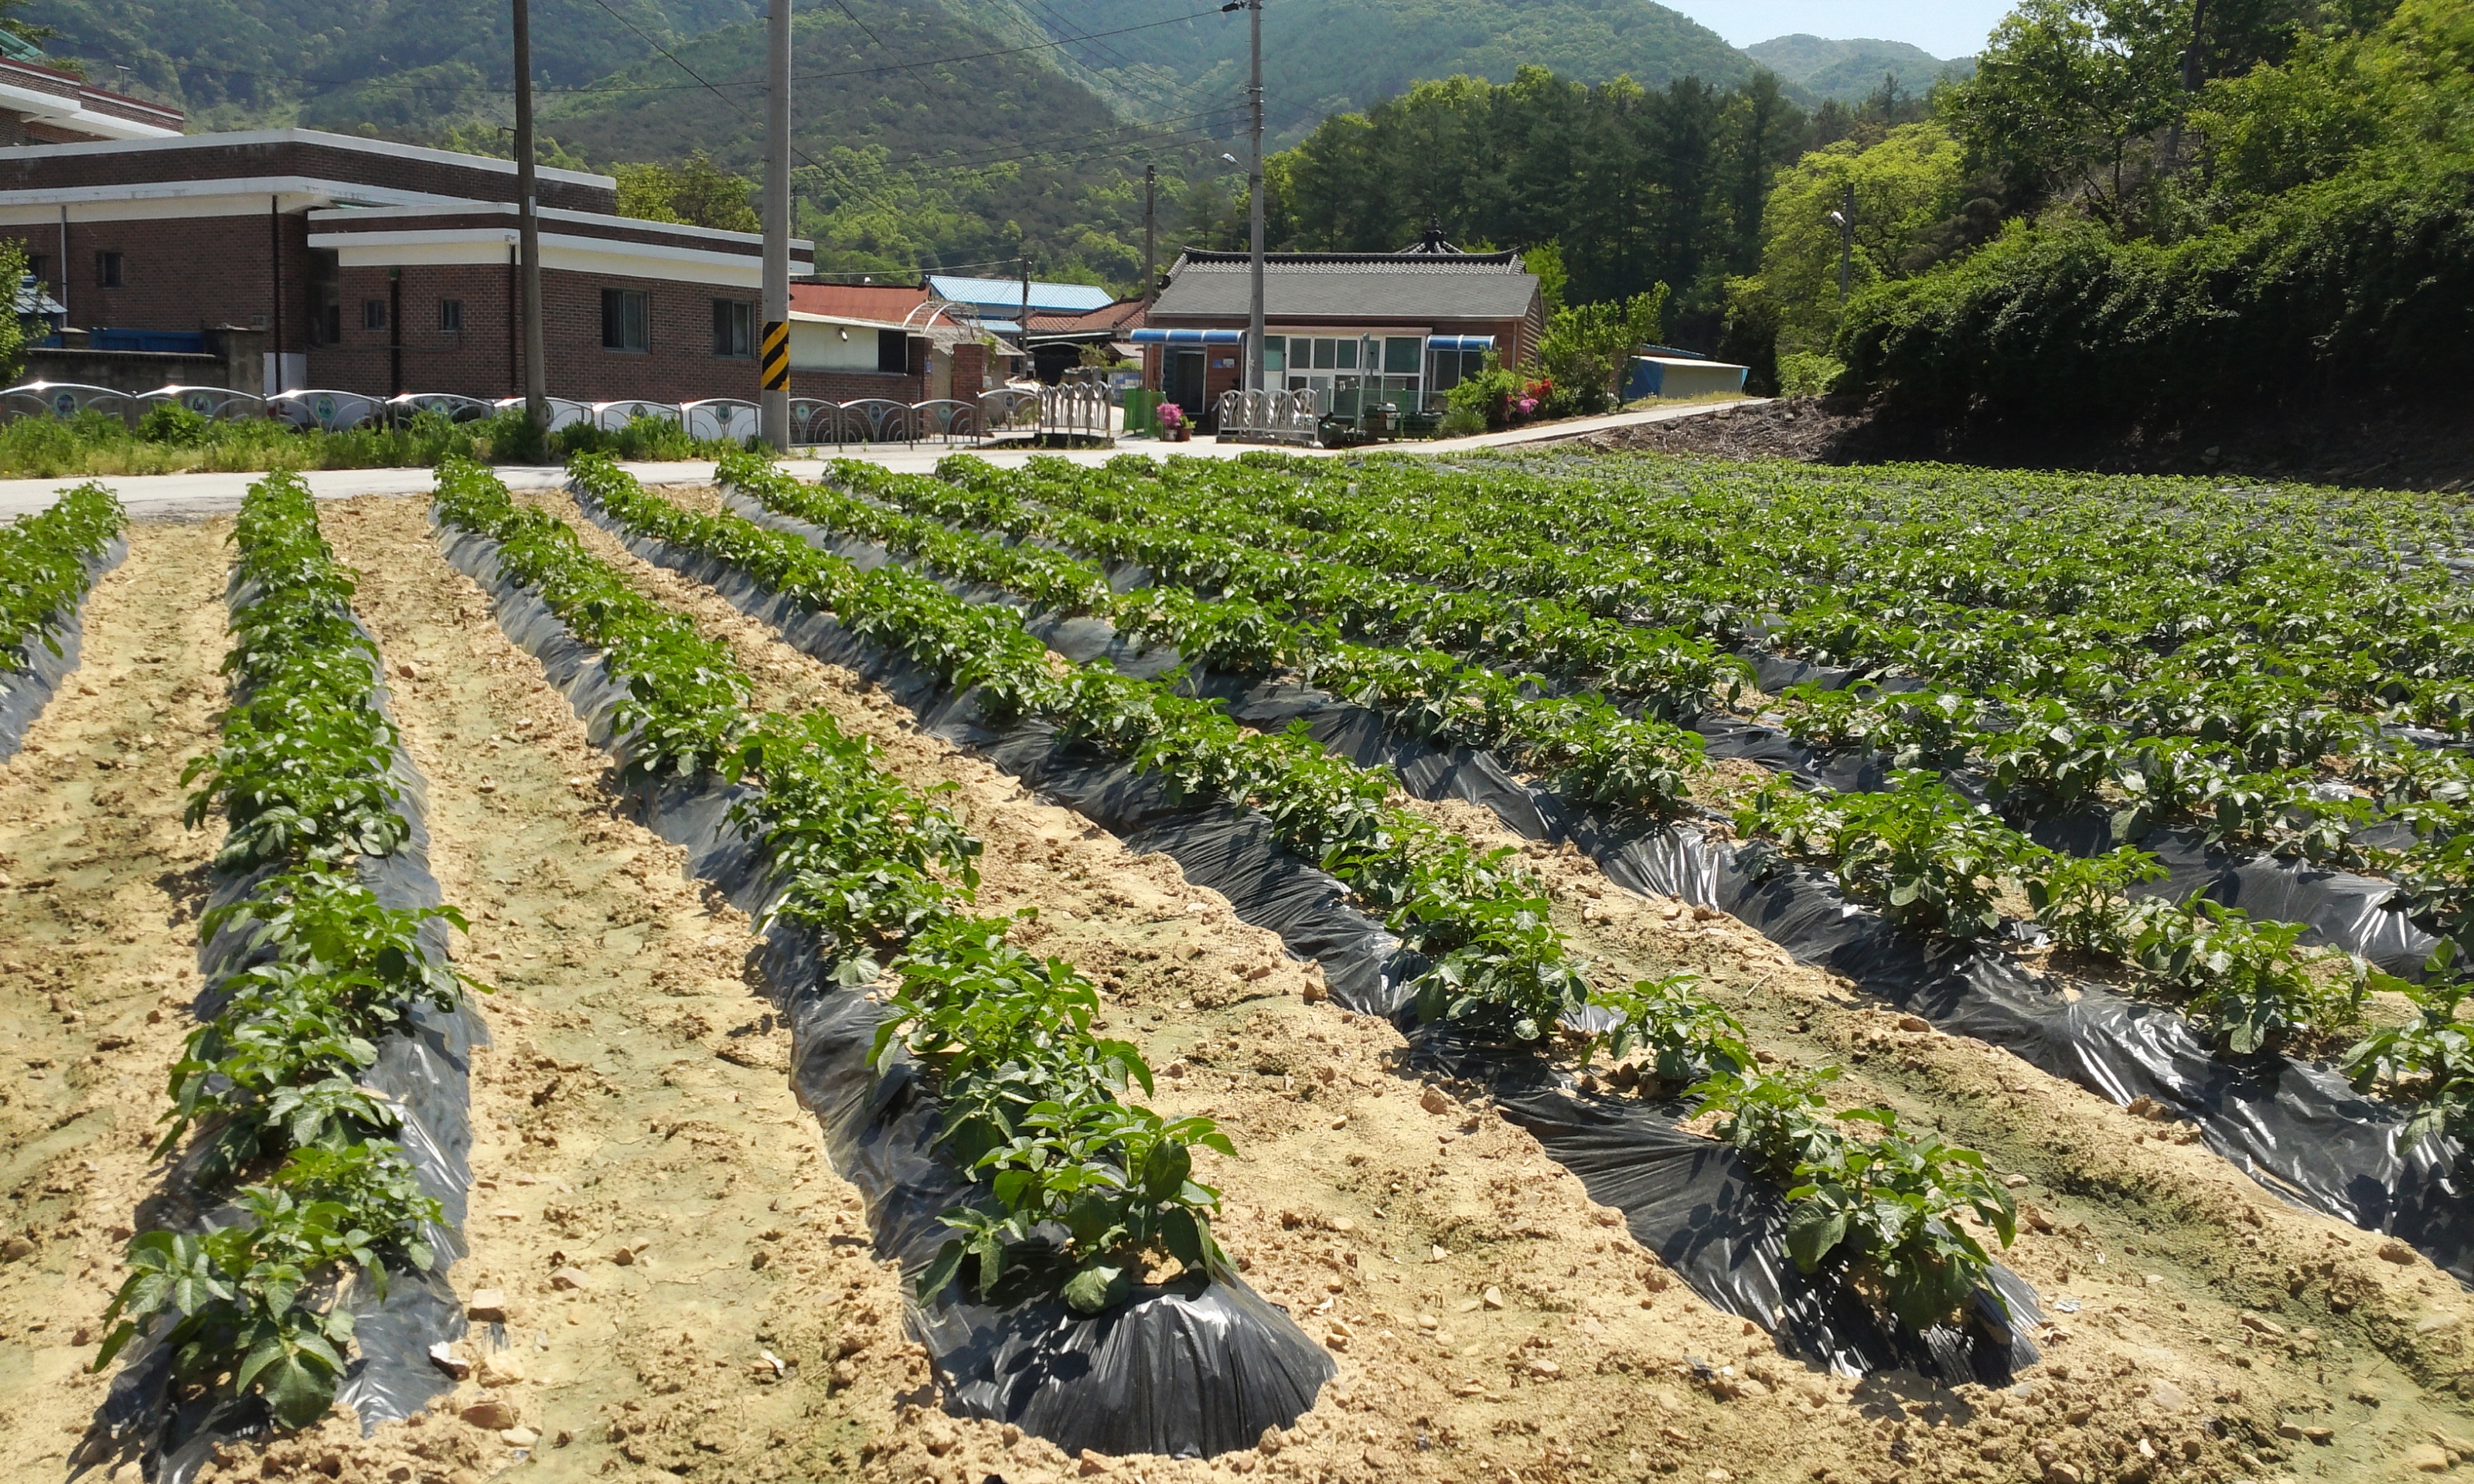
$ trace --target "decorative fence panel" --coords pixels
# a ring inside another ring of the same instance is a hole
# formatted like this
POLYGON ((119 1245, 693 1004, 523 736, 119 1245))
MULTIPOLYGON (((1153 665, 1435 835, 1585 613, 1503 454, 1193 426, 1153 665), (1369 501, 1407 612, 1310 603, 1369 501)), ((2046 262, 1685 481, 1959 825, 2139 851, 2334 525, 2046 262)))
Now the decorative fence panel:
POLYGON ((1311 389, 1293 391, 1232 391, 1222 394, 1218 406, 1218 438, 1225 442, 1275 443, 1312 446, 1318 442, 1322 410, 1320 395, 1311 389))

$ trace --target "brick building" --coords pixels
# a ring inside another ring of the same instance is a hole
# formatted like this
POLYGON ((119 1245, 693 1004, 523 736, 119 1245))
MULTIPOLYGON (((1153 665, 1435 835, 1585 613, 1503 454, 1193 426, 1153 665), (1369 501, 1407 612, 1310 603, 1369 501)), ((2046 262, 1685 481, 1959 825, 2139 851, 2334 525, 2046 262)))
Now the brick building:
POLYGON ((934 296, 924 284, 793 284, 789 347, 793 386, 798 395, 843 402, 877 398, 910 403, 949 398, 974 402, 987 388, 989 361, 984 332, 957 305, 934 296))
MULTIPOLYGON (((65 307, 67 349, 84 334, 100 346, 142 332, 157 346, 193 337, 198 350, 237 339, 261 344, 257 392, 312 387, 376 395, 436 391, 492 399, 521 393, 515 165, 510 161, 302 129, 0 148, 0 233, 22 241, 36 274, 65 307)), ((762 237, 618 216, 612 178, 546 167, 538 172, 547 392, 575 400, 755 398, 762 237)), ((793 274, 809 271, 810 244, 793 243, 793 274)))
MULTIPOLYGON (((1407 412, 1439 408, 1443 395, 1491 351, 1511 367, 1534 355, 1545 323, 1540 284, 1514 252, 1463 253, 1431 229, 1423 241, 1395 253, 1283 252, 1266 254, 1265 369, 1270 389, 1322 392, 1326 411, 1351 412, 1370 397, 1407 412)), ((1222 393, 1242 388, 1250 300, 1249 258, 1246 253, 1186 250, 1141 324, 1127 337, 1144 349, 1145 383, 1201 420, 1212 417, 1222 393)))
POLYGON ((0 38, 0 146, 176 136, 185 122, 182 111, 89 85, 83 78, 46 64, 39 50, 10 36, 0 38))

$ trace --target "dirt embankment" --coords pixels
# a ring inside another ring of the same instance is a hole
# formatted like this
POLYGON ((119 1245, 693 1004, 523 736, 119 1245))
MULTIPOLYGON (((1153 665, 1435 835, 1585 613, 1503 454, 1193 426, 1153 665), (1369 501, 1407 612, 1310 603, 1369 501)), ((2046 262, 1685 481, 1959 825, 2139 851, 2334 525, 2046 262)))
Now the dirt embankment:
POLYGON ((1891 416, 1841 399, 1796 398, 1579 437, 1554 446, 1604 451, 1649 451, 1728 458, 1784 458, 1828 464, 1929 461, 2000 467, 2256 478, 2385 489, 2462 491, 2474 482, 2474 407, 2462 393, 2442 390, 2410 400, 2326 401, 2308 407, 2178 418, 2164 414, 2138 424, 2112 424, 2076 418, 2001 423, 1891 416))

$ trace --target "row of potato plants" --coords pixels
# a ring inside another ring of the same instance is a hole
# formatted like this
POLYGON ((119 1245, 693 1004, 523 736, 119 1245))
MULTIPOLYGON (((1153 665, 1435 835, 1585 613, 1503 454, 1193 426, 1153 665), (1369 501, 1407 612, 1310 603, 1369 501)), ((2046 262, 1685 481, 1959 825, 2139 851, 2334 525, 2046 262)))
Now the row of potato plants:
MULTIPOLYGON (((1792 693, 1784 723, 1815 746, 1878 746, 1909 766, 1973 763, 1986 770, 2012 818, 2026 819, 2087 806, 2101 787, 2126 840, 2160 821, 2191 824, 2217 841, 2318 862, 2416 873, 2416 861, 2363 843, 2368 826, 2390 821, 2444 837, 2463 830, 2474 763, 2400 741, 2382 729, 2401 681, 2344 681, 2400 625, 2424 635, 2397 659, 2420 682, 2457 683, 2474 641, 2461 595, 2442 589, 2416 624, 2393 591, 2362 600, 2357 582, 2334 582, 2317 557, 2272 569, 2260 591, 2212 609, 2129 618, 2159 586, 2156 545, 2113 530, 2081 543, 2115 559, 2108 583, 2069 588, 2090 625, 2128 634, 2106 642, 2030 614, 2042 637, 2014 634, 1978 571, 1915 573, 1899 562, 1902 530, 1954 531, 1973 547, 2023 529, 1980 511, 1910 514, 1904 529, 1864 524, 1860 539, 1804 557, 1799 582, 1742 571, 1744 558, 1846 519, 1847 499, 1713 511, 1692 505, 1688 526, 1655 559, 1627 544, 1589 545, 1590 512, 1614 503, 1603 485, 1569 479, 1540 490, 1496 476, 1452 475, 1373 462, 1340 479, 1320 462, 1289 473, 1173 461, 1175 496, 1135 503, 1137 490, 1169 488, 1145 476, 1148 462, 1116 460, 1105 477, 1052 462, 1044 480, 1049 500, 1109 500, 1150 521, 1167 520, 1521 603, 1539 592, 1730 642, 1751 634, 1820 661, 1888 662, 1942 682, 1924 698, 1812 688, 1792 693), (1948 639, 2009 666, 1989 674, 1958 654, 1813 638, 1815 623, 1911 623, 1926 610, 1941 614, 1948 639), (2307 589, 2321 607, 2261 612, 2307 589), (2332 758, 2349 788, 2328 788, 2321 772, 2332 758), (1764 631, 1764 602, 1795 610, 1764 631), (1506 538, 1498 524, 1535 533, 1506 538)), ((2034 560, 1999 548, 1975 555, 1988 569, 2034 560)), ((2056 563, 2075 575, 2089 564, 2075 547, 2056 563)))
POLYGON ((398 732, 376 705, 378 652, 351 610, 355 580, 323 540, 309 491, 295 474, 277 473, 249 487, 236 523, 232 644, 222 666, 234 691, 217 746, 187 765, 187 823, 194 828, 220 811, 228 826, 214 868, 247 881, 244 893, 204 915, 202 942, 236 935, 239 967, 209 988, 210 1014, 191 1032, 169 1078, 167 1128, 156 1151, 225 1202, 197 1233, 156 1229, 133 1237, 94 1366, 99 1371, 142 1331, 170 1352, 175 1387, 234 1402, 256 1393, 279 1425, 307 1426, 331 1406, 354 1330, 350 1304, 361 1288, 382 1301, 392 1272, 429 1271, 445 1217, 398 1139, 405 1111, 365 1082, 385 1038, 422 1005, 452 1014, 479 985, 424 948, 425 923, 466 924, 454 907, 388 908, 361 879, 360 859, 401 850, 411 834, 397 769, 398 732))
MULTIPOLYGON (((2135 841, 2159 824, 2188 825, 2218 845, 2402 874, 2426 894, 2439 889, 2425 859, 2461 827, 2459 802, 2474 792, 2474 771, 2459 756, 2394 742, 2365 719, 2316 706, 2271 721, 2197 715, 2188 687, 2155 685, 2148 697, 2174 696, 2184 714, 2097 720, 2064 700, 2007 689, 1993 698, 1935 690, 1919 697, 1800 686, 1788 694, 1783 725, 1800 739, 1821 748, 1866 746, 1890 754, 1897 767, 1978 768, 2006 818, 2023 823, 2094 806, 2111 809, 2119 839, 2135 841), (2335 730, 2352 729, 2358 776, 2380 802, 2330 787, 2307 765, 2257 768, 2233 737, 2273 741, 2272 757, 2316 759, 2341 749, 2335 730), (2364 832, 2381 821, 2421 823, 2425 844, 2408 851, 2368 847, 2364 832)), ((1557 542, 1507 554, 1423 516, 1343 534, 1246 519, 1225 477, 1170 497, 1145 493, 1147 461, 1119 460, 1099 473, 1049 460, 1010 474, 962 455, 939 466, 966 493, 940 494, 916 480, 837 466, 835 476, 875 497, 952 520, 1147 562, 1168 583, 1267 596, 1303 623, 1348 618, 1318 603, 1403 582, 1397 572, 1461 585, 1452 597, 1463 610, 1521 612, 1536 601, 1526 586, 1508 598, 1484 585, 1513 570, 1565 572, 1576 559, 1557 542), (1195 526, 1241 532, 1236 537, 1195 533, 1195 526)), ((1630 590, 1621 583, 1574 581, 1581 594, 1630 590)), ((1483 651, 1490 636, 1466 629, 1455 636, 1483 651)))
MULTIPOLYGON (((2128 888, 2163 875, 2154 856, 2127 846, 2087 860, 2047 850, 1900 754, 1903 771, 1883 794, 1831 800, 1806 794, 1779 779, 1736 815, 1739 831, 1779 841, 1790 853, 1832 867, 1842 889, 1906 927, 1958 939, 1980 937, 2001 926, 1995 895, 2004 883, 2021 887, 2060 947, 2111 960, 2212 1026, 2225 1049, 2244 1055, 2356 1026, 2371 988, 2400 991, 2414 999, 2420 1024, 2357 1041, 2342 1062, 2365 1088, 2384 1088, 2416 1104, 2408 1137, 2463 1123, 2474 1097, 2474 1067, 2462 1051, 2466 1028, 2455 1016, 2462 991, 2412 987, 2345 954, 2303 948, 2301 924, 2260 920, 2200 898, 2180 904, 2129 898, 2128 888)), ((1094 538, 1092 516, 1056 515, 1047 499, 1108 487, 1107 476, 1050 460, 1013 476, 962 457, 941 467, 958 492, 861 465, 836 465, 833 475, 883 502, 1013 537, 1132 554, 1190 540, 1159 541, 1126 524, 1094 538)), ((825 496, 803 502, 809 518, 867 534, 945 571, 1005 586, 1047 603, 1097 581, 1097 574, 1042 546, 971 545, 954 532, 825 496), (1070 574, 1070 581, 1025 582, 1024 573, 1070 574)), ((2005 739, 1995 777, 1997 798, 2030 778, 2069 779, 2090 793, 2095 783, 2074 772, 2064 730, 2050 717, 2005 739)), ((1214 607, 1188 592, 1146 593, 1113 598, 1120 618, 1214 607)), ((1223 562, 1208 569, 1211 581, 1239 563, 1223 562)), ((1170 522, 1189 513, 1182 509, 1151 516, 1170 522)), ((1156 574, 1174 584, 1189 566, 1156 574)))
MULTIPOLYGON (((1910 772, 1882 795, 1825 801, 1778 782, 1736 816, 1743 832, 1778 839, 1793 853, 1833 864, 1849 896, 1880 904, 1894 922, 1962 940, 1989 934, 2001 924, 1994 895, 2004 877, 2023 885, 2064 945, 2107 955, 2148 971, 2159 985, 2217 1026, 2229 1049, 2249 1053, 2283 1036, 2342 1026, 2358 1018, 2367 972, 2355 959, 2296 948, 2297 925, 2260 922, 2212 903, 2131 902, 2123 889, 2159 874, 2152 856, 2126 848, 2093 863, 2048 850, 1924 772, 1910 772)), ((1096 571, 1056 550, 980 539, 862 501, 792 484, 776 471, 734 464, 725 475, 768 486, 770 502, 831 529, 856 531, 950 574, 996 584, 1050 606, 1079 603, 1136 629, 1167 627, 1150 614, 1208 613, 1220 606, 1175 588, 1108 595, 1096 571)), ((910 507, 939 509, 935 483, 885 474, 867 466, 836 466, 835 476, 868 488, 873 498, 910 507)), ((1046 517, 1043 506, 1014 498, 1027 485, 1014 478, 992 494, 1018 512, 1005 529, 1070 539, 1092 522, 1046 517)), ((994 472, 978 461, 947 461, 981 488, 940 504, 950 518, 984 517, 994 472)), ((1628 791, 1625 775, 1601 773, 1579 797, 1655 805, 1673 800, 1628 791)), ((1254 664, 1315 664, 1314 651, 1291 641, 1242 657, 1254 664)), ((1401 702, 1449 702, 1451 690, 1435 686, 1385 697, 1401 716, 1419 714, 1401 702)), ((1449 657, 1432 656, 1426 673, 1452 674, 1449 657)), ((1486 746, 1494 738, 1472 728, 1464 739, 1486 746)), ((1495 684, 1518 697, 1517 682, 1496 677, 1495 684)))
POLYGON ((84 596, 91 582, 90 563, 103 553, 125 527, 125 514, 115 495, 106 486, 90 482, 62 492, 48 508, 0 529, 0 656, 38 639, 55 655, 59 654, 61 618, 84 596))
POLYGON ((2461 715, 2474 656, 2466 599, 2445 571, 2361 542, 2354 524, 2378 503, 2330 492, 2237 494, 2171 481, 2094 482, 1945 469, 1710 474, 1671 461, 1591 460, 1587 478, 1541 479, 1504 469, 1443 473, 1400 460, 1373 460, 1338 471, 1325 463, 1271 459, 1242 475, 1179 467, 1181 488, 1195 480, 1341 542, 1392 550, 1435 581, 1517 591, 1576 591, 1635 617, 1736 640, 1755 638, 1829 662, 1896 663, 1977 689, 2087 672, 2117 689, 2153 680, 2195 694, 2215 683, 2260 685, 2244 649, 2271 648, 2285 664, 2264 688, 2287 693, 2286 709, 2314 703, 2365 711, 2407 704, 2417 686, 2453 685, 2458 698, 2425 719, 2461 715), (1370 515, 1412 515, 1427 538, 1409 549, 1370 515), (2346 511, 2345 529, 2324 534, 2311 517, 2332 499, 2346 511))
MULTIPOLYGON (((1480 1041, 1579 1055, 1640 1056, 1642 1086, 1722 1113, 1717 1131, 1763 1174, 1791 1187, 1790 1252, 1804 1270, 1857 1269, 1901 1322, 1919 1328, 1949 1317, 1980 1284, 1992 1258, 1962 1216, 1974 1217, 2006 1245, 2014 1233, 2014 1206, 1977 1153, 1901 1128, 1888 1109, 1830 1111, 1819 1089, 1838 1072, 1767 1073, 1755 1063, 1738 1023, 1684 977, 1601 988, 1553 925, 1544 891, 1509 848, 1485 853, 1392 801, 1387 778, 1330 756, 1299 727, 1273 734, 1240 727, 1216 704, 1180 693, 1175 682, 1129 679, 1102 663, 1060 669, 1009 608, 970 602, 900 564, 866 571, 798 538, 727 514, 696 514, 649 492, 607 462, 571 465, 572 486, 593 510, 630 532, 717 562, 977 695, 989 721, 1045 720, 1064 737, 1164 778, 1173 799, 1222 798, 1260 811, 1287 849, 1327 870, 1427 964, 1413 986, 1422 1018, 1450 1022, 1480 1041), (1595 1007, 1613 1024, 1596 1036, 1563 1035, 1560 1028, 1595 1007)), ((813 491, 764 467, 734 461, 730 475, 756 499, 780 499, 788 515, 813 491)))
POLYGON ((917 476, 890 475, 866 465, 837 465, 837 473, 868 480, 868 498, 795 483, 752 454, 727 456, 719 472, 724 483, 797 503, 800 517, 828 531, 863 537, 945 577, 1003 587, 1047 611, 1103 617, 1130 637, 1174 645, 1187 662, 1250 676, 1285 667, 1354 703, 1373 707, 1407 731, 1443 743, 1494 749, 1575 800, 1619 808, 1662 811, 1679 805, 1703 764, 1700 736, 1655 716, 1627 714, 1596 694, 1541 695, 1528 677, 1508 676, 1434 650, 1352 642, 1329 620, 1298 621, 1250 598, 1208 597, 1171 584, 1117 595, 1099 567, 1057 547, 991 536, 907 512, 951 487, 917 476))
MULTIPOLYGON (((953 785, 912 790, 882 769, 874 744, 842 731, 828 713, 749 715, 750 683, 724 645, 641 593, 546 511, 517 504, 494 473, 453 461, 441 467, 435 508, 445 524, 496 539, 504 577, 540 597, 625 688, 614 717, 634 776, 702 777, 746 784, 730 819, 763 849, 777 886, 764 917, 807 932, 844 985, 890 980, 870 1064, 884 1071, 898 1046, 928 1072, 940 1098, 939 1148, 986 1198, 942 1215, 953 1234, 915 1280, 924 1301, 966 1278, 982 1298, 1044 1288, 1085 1314, 1115 1306, 1161 1254, 1191 1274, 1222 1275, 1228 1265, 1210 1231, 1219 1192, 1192 1179, 1195 1149, 1234 1150, 1209 1118, 1167 1119, 1118 1095, 1131 1085, 1152 1091, 1152 1073, 1134 1046, 1095 1034, 1097 990, 1072 964, 1032 954, 1008 940, 1010 922, 972 915, 980 849, 942 799, 953 785)), ((572 471, 579 482, 604 484, 616 471, 606 461, 579 460, 572 471)))

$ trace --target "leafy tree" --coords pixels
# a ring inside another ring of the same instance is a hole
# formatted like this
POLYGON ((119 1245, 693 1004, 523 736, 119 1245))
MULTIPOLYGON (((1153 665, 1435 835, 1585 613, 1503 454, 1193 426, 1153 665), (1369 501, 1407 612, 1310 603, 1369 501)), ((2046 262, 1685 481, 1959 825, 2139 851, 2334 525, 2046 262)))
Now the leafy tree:
MULTIPOLYGON (((13 386, 21 369, 31 328, 28 320, 17 313, 0 316, 0 372, 13 386)), ((0 282, 9 285, 12 294, 24 278, 28 267, 25 245, 19 238, 0 239, 0 282)))
POLYGON ((1551 317, 1539 349, 1540 361, 1553 384, 1550 415, 1596 413, 1613 404, 1635 348, 1660 338, 1668 288, 1662 283, 1622 301, 1608 301, 1560 308, 1551 317))
POLYGON ((1883 284, 1852 303, 1832 347, 1858 387, 1882 393, 1892 407, 2056 417, 2132 414, 2170 395, 2180 405, 2271 405, 2280 398, 2316 395, 2339 377, 2358 387, 2429 388, 2462 384, 2474 369, 2474 0, 2409 0, 2371 34, 2301 36, 2288 59, 2208 84, 2191 119, 2206 152, 2213 220, 2171 242, 2124 240, 2113 223, 2020 224, 1964 260, 1909 281, 1883 284))
POLYGON ((642 219, 748 232, 762 231, 762 226, 751 199, 753 183, 723 170, 701 149, 675 168, 657 163, 619 164, 616 169, 619 214, 642 219))
POLYGON ((1414 239, 1436 218, 1456 242, 1487 240, 1523 251, 1554 243, 1566 275, 1564 296, 1574 305, 1625 299, 1661 282, 1674 286, 1666 310, 1671 332, 1707 345, 1717 338, 1726 275, 1758 261, 1758 209, 1776 171, 1803 149, 1804 116, 1764 75, 1729 90, 1686 77, 1652 91, 1624 77, 1591 87, 1535 67, 1523 67, 1505 84, 1464 76, 1421 84, 1365 111, 1329 116, 1301 145, 1281 155, 1274 217, 1293 227, 1287 245, 1319 250, 1389 251, 1414 239))
POLYGON ((0 0, 0 31, 32 44, 38 44, 58 35, 58 28, 47 25, 37 25, 26 19, 19 13, 32 4, 34 0, 0 0))
POLYGON ((1540 280, 1540 293, 1547 312, 1551 314, 1564 307, 1569 274, 1564 265, 1560 242, 1551 240, 1522 253, 1523 267, 1540 280))
POLYGON ((1814 152, 1783 172, 1763 213, 1759 275, 1734 285, 1735 296, 1770 300, 1782 352, 1811 352, 1827 347, 1838 324, 1841 228, 1830 219, 1853 197, 1855 227, 1851 288, 1858 291, 1928 266, 1919 252, 1937 258, 1929 241, 1938 227, 1959 211, 1965 177, 1962 146, 1936 123, 1904 125, 1869 149, 1848 139, 1814 152))
POLYGON ((2182 73, 2190 34, 2191 0, 2025 0, 1998 25, 1972 79, 1952 88, 1944 111, 1977 161, 2002 174, 2025 200, 2074 199, 2099 219, 2118 223, 2153 153, 2152 137, 2180 117, 2186 103, 2182 73))

